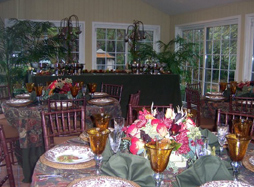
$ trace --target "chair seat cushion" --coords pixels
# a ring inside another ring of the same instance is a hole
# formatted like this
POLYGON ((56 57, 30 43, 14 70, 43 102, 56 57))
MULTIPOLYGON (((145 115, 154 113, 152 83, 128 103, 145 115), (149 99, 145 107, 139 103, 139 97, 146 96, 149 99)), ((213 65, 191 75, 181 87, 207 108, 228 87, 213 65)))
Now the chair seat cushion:
POLYGON ((4 125, 3 126, 3 127, 5 134, 6 138, 14 138, 19 137, 19 135, 18 130, 10 125, 6 118, 2 118, 4 119, 0 119, 0 124, 4 125))

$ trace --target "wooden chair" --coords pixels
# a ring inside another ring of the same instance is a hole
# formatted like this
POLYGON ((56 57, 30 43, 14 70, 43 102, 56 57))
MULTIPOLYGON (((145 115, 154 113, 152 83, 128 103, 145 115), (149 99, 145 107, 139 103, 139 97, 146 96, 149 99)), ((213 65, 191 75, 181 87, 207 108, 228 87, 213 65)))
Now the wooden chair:
POLYGON ((248 97, 232 96, 231 94, 230 98, 229 107, 230 111, 234 112, 247 113, 254 114, 254 97, 248 97))
POLYGON ((68 110, 63 110, 47 112, 43 111, 41 113, 43 134, 45 149, 46 152, 48 150, 56 144, 59 144, 71 138, 78 136, 83 132, 84 132, 86 128, 85 123, 85 111, 84 106, 80 106, 82 107, 68 110))
POLYGON ((194 89, 186 87, 185 91, 186 93, 186 95, 187 109, 190 110, 193 115, 193 117, 195 120, 196 125, 199 127, 207 129, 211 131, 214 131, 215 129, 215 122, 213 119, 213 117, 209 118, 201 118, 201 95, 198 89, 194 89))
MULTIPOLYGON (((151 106, 145 105, 131 106, 133 105, 129 104, 129 114, 128 125, 130 125, 138 118, 138 114, 140 110, 141 111, 144 108, 149 111, 151 111, 151 106)), ((173 104, 168 104, 170 105, 155 105, 154 104, 153 109, 157 109, 157 118, 161 118, 164 117, 165 113, 168 107, 169 108, 173 109, 173 104)))
POLYGON ((187 87, 187 88, 193 90, 197 90, 200 94, 201 95, 202 94, 201 90, 201 86, 200 82, 198 83, 189 84, 188 82, 187 87))
MULTIPOLYGON (((19 150, 20 149, 18 145, 19 143, 19 133, 17 129, 11 126, 5 117, 5 116, 2 112, 2 107, 0 107, 1 109, 0 119, 0 123, 1 125, 2 123, 5 134, 7 145, 8 151, 11 156, 11 162, 12 164, 17 163, 17 162, 14 157, 15 148, 17 150, 19 150)), ((1 104, 4 100, 8 100, 11 99, 10 89, 8 85, 1 85, 0 88, 0 98, 1 104)), ((16 155, 20 155, 17 153, 16 151, 16 155)))
POLYGON ((78 99, 72 99, 60 100, 56 100, 48 99, 48 111, 50 111, 55 110, 53 111, 62 110, 71 109, 80 108, 78 107, 83 106, 86 111, 86 100, 84 96, 84 98, 78 99))
POLYGON ((12 167, 11 162, 8 151, 6 139, 3 127, 3 125, 0 125, 0 150, 1 154, 0 159, 0 163, 6 162, 1 166, 6 166, 6 173, 5 175, 5 171, 1 171, 0 186, 3 186, 5 182, 9 179, 9 186, 11 187, 15 187, 15 182, 12 167))
MULTIPOLYGON (((130 106, 129 105, 134 106, 138 106, 139 105, 140 95, 141 91, 139 89, 138 92, 134 94, 131 94, 130 96, 128 107, 130 106)), ((129 108, 128 109, 127 118, 126 123, 128 126, 129 122, 129 116, 130 110, 129 112, 130 108, 129 108)))
POLYGON ((254 114, 244 113, 229 111, 223 111, 219 109, 218 108, 216 123, 216 128, 217 130, 217 126, 222 123, 229 125, 230 129, 230 130, 233 134, 232 121, 232 120, 237 119, 248 119, 253 121, 252 127, 250 135, 252 136, 252 140, 254 140, 254 136, 253 138, 254 132, 254 114))
POLYGON ((119 102, 120 104, 122 94, 123 86, 123 85, 107 84, 106 84, 102 82, 101 87, 101 92, 104 92, 109 94, 109 96, 110 96, 117 99, 119 102))

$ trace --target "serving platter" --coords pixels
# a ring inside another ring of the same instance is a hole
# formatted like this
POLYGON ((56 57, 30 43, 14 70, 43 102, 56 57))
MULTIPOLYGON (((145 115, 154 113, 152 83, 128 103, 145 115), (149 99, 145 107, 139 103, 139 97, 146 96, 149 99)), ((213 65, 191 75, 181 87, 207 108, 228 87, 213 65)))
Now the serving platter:
POLYGON ((74 180, 66 187, 85 187, 83 186, 90 187, 95 187, 93 186, 100 187, 140 187, 137 183, 124 179, 116 177, 106 176, 89 176, 91 177, 86 177, 74 180))
POLYGON ((15 98, 20 99, 28 99, 32 96, 28 93, 24 94, 19 94, 15 96, 15 98))
POLYGON ((210 96, 205 96, 206 98, 211 100, 218 101, 223 100, 226 98, 222 96, 216 96, 208 95, 210 96))
POLYGON ((108 105, 114 103, 114 100, 111 98, 98 98, 96 99, 92 99, 88 101, 89 104, 96 105, 101 105, 99 106, 108 105))
POLYGON ((211 181, 204 184, 199 187, 250 187, 250 185, 239 181, 225 180, 220 180, 218 181, 211 181))
POLYGON ((44 154, 40 157, 40 161, 45 164, 52 167, 60 169, 82 169, 93 166, 95 165, 94 156, 93 152, 91 151, 90 147, 86 146, 68 145, 64 145, 66 146, 57 146, 49 150, 44 154))
POLYGON ((27 106, 28 105, 33 102, 32 100, 28 99, 9 99, 11 100, 7 100, 6 103, 7 104, 10 106, 17 107, 27 106))
MULTIPOLYGON (((103 92, 94 92, 94 93, 93 97, 96 98, 100 98, 109 96, 107 93, 103 92)), ((91 93, 88 94, 91 95, 91 93)))

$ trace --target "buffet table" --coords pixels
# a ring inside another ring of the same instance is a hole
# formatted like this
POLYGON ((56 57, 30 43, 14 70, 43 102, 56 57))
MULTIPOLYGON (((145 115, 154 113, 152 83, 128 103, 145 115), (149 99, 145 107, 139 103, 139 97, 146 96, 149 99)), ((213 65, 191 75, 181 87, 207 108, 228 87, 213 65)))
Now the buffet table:
MULTIPOLYGON (((39 157, 44 153, 44 149, 42 133, 41 120, 41 110, 47 110, 48 105, 41 105, 31 104, 27 106, 21 107, 17 107, 9 106, 5 101, 1 104, 6 118, 11 126, 16 127, 19 133, 19 138, 20 146, 22 153, 22 161, 21 165, 23 170, 24 178, 23 182, 31 182, 31 178, 34 167, 39 157)), ((92 105, 87 103, 86 110, 86 129, 93 127, 93 123, 91 117, 94 114, 104 112, 110 115, 112 118, 122 116, 120 104, 117 100, 112 98, 115 101, 112 104, 103 106, 92 105)))
POLYGON ((181 94, 180 89, 180 79, 179 75, 168 74, 158 75, 144 75, 126 74, 94 73, 96 74, 88 73, 87 74, 70 76, 31 76, 29 79, 30 82, 34 82, 35 84, 42 83, 46 85, 47 82, 56 80, 58 78, 72 78, 73 82, 78 81, 83 81, 85 84, 93 82, 97 83, 97 91, 100 91, 101 84, 102 82, 112 84, 123 84, 123 88, 121 104, 122 112, 124 117, 126 117, 127 111, 127 107, 129 100, 130 94, 136 93, 139 90, 141 90, 140 105, 151 105, 151 102, 154 102, 155 105, 167 105, 172 103, 174 107, 178 106, 182 106, 181 94))

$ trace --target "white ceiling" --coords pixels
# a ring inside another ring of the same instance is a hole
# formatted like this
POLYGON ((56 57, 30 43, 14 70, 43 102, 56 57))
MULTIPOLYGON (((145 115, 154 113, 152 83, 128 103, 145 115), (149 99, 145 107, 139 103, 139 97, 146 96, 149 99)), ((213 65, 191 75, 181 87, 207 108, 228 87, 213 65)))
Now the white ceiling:
POLYGON ((249 1, 247 0, 140 0, 152 6, 169 15, 183 14, 184 13, 195 11, 199 10, 228 4, 243 1, 249 1))

